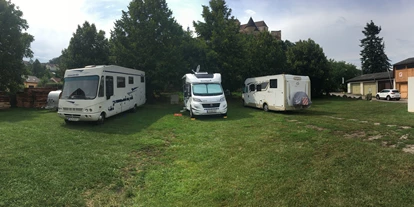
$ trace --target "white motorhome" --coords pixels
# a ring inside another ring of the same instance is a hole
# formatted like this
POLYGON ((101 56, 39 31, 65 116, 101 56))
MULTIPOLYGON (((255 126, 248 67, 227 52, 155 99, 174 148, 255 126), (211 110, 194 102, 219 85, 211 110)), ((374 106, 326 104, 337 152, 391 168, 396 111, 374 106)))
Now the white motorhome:
POLYGON ((247 78, 244 83, 244 87, 242 96, 244 105, 263 109, 265 111, 272 110, 277 111, 281 111, 303 109, 310 107, 311 103, 311 84, 308 76, 301 76, 286 74, 279 75, 275 75, 259 77, 247 78))
POLYGON ((146 102, 145 91, 145 74, 143 71, 121 67, 114 65, 102 65, 100 66, 87 66, 84 68, 66 70, 64 78, 64 84, 62 93, 58 107, 58 113, 60 117, 64 118, 65 122, 76 121, 97 121, 102 124, 106 118, 128 110, 135 110, 146 102))
POLYGON ((217 73, 211 74, 206 73, 208 72, 198 72, 199 68, 192 74, 187 74, 183 76, 184 109, 189 111, 190 117, 194 117, 196 115, 220 115, 227 116, 227 104, 225 96, 221 84, 221 74, 217 73))

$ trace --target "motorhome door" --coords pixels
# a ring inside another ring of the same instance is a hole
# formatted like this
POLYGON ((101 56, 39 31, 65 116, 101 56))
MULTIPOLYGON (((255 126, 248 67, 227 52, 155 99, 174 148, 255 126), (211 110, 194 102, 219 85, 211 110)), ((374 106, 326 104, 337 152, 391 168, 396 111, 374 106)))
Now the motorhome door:
POLYGON ((276 107, 284 107, 285 95, 287 94, 284 94, 284 85, 280 78, 269 79, 269 88, 268 92, 269 94, 270 92, 272 101, 271 105, 275 106, 276 107))

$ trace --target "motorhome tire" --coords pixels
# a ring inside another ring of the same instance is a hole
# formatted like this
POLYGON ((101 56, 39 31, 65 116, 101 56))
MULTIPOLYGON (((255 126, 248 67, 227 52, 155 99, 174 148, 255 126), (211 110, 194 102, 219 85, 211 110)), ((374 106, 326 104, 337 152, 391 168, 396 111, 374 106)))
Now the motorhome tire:
POLYGON ((138 108, 139 107, 135 104, 133 108, 132 107, 131 112, 135 113, 136 111, 137 113, 138 108))
POLYGON ((66 124, 71 124, 72 122, 66 119, 64 120, 66 124))
POLYGON ((105 119, 105 113, 101 113, 97 121, 98 126, 99 125, 104 123, 105 119))
POLYGON ((189 111, 190 115, 190 118, 194 118, 194 115, 192 111, 191 106, 189 111))
POLYGON ((263 104, 263 109, 266 113, 267 111, 268 113, 269 109, 267 104, 263 104))

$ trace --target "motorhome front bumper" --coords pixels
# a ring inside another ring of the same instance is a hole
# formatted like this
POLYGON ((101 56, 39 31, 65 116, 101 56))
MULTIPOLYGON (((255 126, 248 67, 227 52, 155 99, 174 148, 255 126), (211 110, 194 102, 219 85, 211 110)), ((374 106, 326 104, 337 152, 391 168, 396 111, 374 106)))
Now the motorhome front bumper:
POLYGON ((194 103, 192 106, 192 111, 194 115, 209 115, 226 114, 227 112, 227 103, 225 102, 223 103, 194 103))
POLYGON ((62 118, 69 121, 97 121, 99 119, 100 113, 83 114, 69 113, 62 112, 58 112, 58 115, 62 118))

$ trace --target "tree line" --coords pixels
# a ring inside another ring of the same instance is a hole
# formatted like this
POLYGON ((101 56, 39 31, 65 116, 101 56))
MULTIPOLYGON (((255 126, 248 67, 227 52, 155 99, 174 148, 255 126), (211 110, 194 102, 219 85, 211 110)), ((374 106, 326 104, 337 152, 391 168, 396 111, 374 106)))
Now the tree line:
MULTIPOLYGON (((185 30, 176 21, 165 0, 132 0, 127 11, 123 11, 120 19, 116 20, 109 39, 105 37, 105 32, 96 28, 95 24, 85 21, 83 25, 79 25, 72 37, 67 48, 63 49, 61 55, 49 61, 60 65, 60 75, 63 76, 65 69, 81 68, 87 65, 98 65, 113 64, 145 71, 147 78, 147 87, 150 91, 181 90, 181 77, 200 65, 201 71, 222 73, 223 88, 232 91, 240 90, 245 78, 266 75, 283 74, 308 75, 311 79, 313 97, 329 91, 346 90, 346 85, 341 83, 342 77, 346 80, 362 74, 355 65, 348 63, 327 58, 321 46, 311 39, 294 42, 287 40, 277 40, 268 32, 262 32, 255 35, 244 34, 239 32, 240 26, 237 19, 232 15, 232 9, 227 6, 225 0, 210 0, 209 5, 204 5, 202 12, 203 21, 192 22, 196 31, 185 30)), ((31 39, 27 40, 25 46, 29 46, 27 52, 22 54, 17 58, 31 57, 30 43, 34 38, 27 34, 31 39)), ((379 31, 372 28, 377 26, 372 22, 366 26, 371 28, 366 37, 370 38, 372 33, 378 32, 373 37, 377 38, 379 31)), ((20 12, 14 5, 4 0, 0 0, 1 4, 20 12)), ((20 31, 27 29, 28 25, 19 15, 17 19, 21 20, 20 31)), ((369 62, 361 59, 363 68, 377 68, 369 66, 369 62)), ((370 58, 369 54, 361 51, 361 56, 370 58)), ((365 48, 371 45, 366 46, 361 40, 361 47, 365 48)), ((6 85, 0 84, 0 90, 4 89, 6 85)), ((390 66, 385 64, 380 70, 390 66)), ((378 43, 382 44, 382 39, 378 39, 378 43)), ((379 48, 372 47, 371 51, 379 48)), ((22 33, 22 40, 26 33, 22 33)), ((19 74, 25 73, 21 70, 19 74)))

